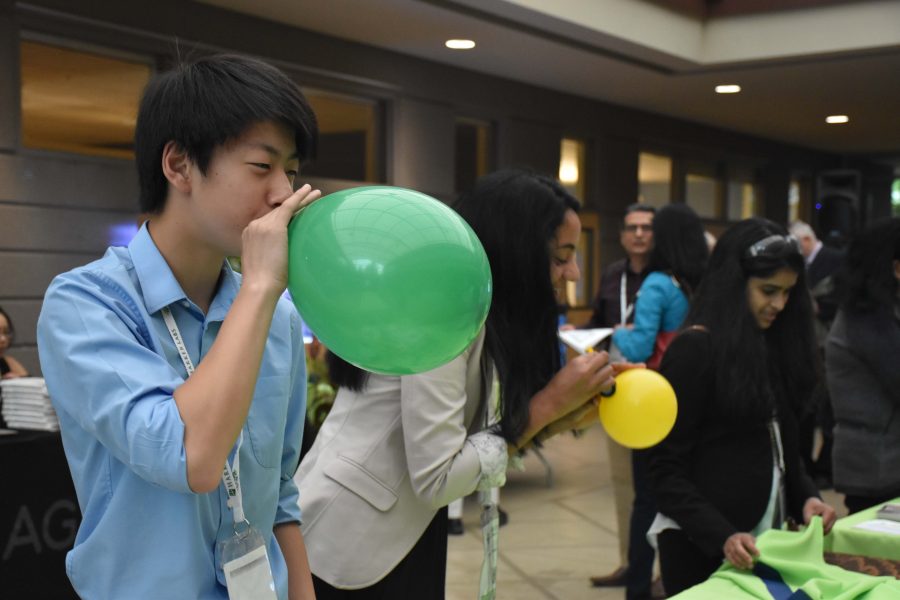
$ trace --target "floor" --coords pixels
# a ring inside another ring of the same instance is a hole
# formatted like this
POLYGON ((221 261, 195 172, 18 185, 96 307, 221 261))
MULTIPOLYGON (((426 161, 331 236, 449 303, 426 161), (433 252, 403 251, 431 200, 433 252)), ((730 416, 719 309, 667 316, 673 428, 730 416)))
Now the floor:
MULTIPOLYGON (((534 454, 525 458, 525 472, 512 472, 501 494, 501 506, 510 514, 509 524, 500 530, 497 595, 498 600, 624 600, 624 588, 592 588, 588 580, 591 575, 606 574, 618 566, 618 543, 605 438, 602 428, 594 427, 579 438, 566 434, 547 442, 542 454, 552 466, 552 487, 547 485, 546 469, 534 454)), ((446 600, 477 600, 482 554, 479 508, 474 496, 466 499, 464 516, 465 534, 449 537, 446 600)), ((845 515, 841 496, 832 492, 823 492, 825 500, 845 515)))

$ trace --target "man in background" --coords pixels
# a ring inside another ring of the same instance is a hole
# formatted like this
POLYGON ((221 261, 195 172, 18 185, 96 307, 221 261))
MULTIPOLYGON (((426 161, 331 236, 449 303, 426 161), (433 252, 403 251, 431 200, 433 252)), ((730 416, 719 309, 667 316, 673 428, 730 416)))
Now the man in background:
MULTIPOLYGON (((643 204, 631 204, 626 209, 620 234, 620 242, 627 257, 608 265, 602 273, 592 316, 585 328, 611 328, 617 325, 627 325, 633 322, 635 297, 648 272, 647 267, 653 244, 652 223, 656 208, 643 204)), ((631 532, 632 507, 634 503, 631 451, 608 438, 608 448, 619 536, 620 566, 611 573, 589 578, 594 587, 610 587, 627 586, 626 598, 640 598, 649 588, 655 554, 642 532, 631 532), (629 579, 629 562, 635 563, 632 575, 629 579), (635 577, 637 573, 647 572, 646 582, 643 576, 635 577)), ((652 597, 662 597, 661 589, 652 597)))
MULTIPOLYGON (((806 263, 807 283, 814 302, 816 337, 817 343, 824 357, 824 345, 832 322, 837 310, 837 300, 832 277, 839 267, 843 257, 839 250, 824 245, 817 237, 813 229, 807 223, 797 220, 790 225, 790 232, 798 241, 806 263)), ((814 478, 817 486, 821 489, 828 489, 832 487, 832 476, 831 453, 833 438, 834 419, 824 376, 814 392, 812 413, 801 420, 800 429, 800 438, 801 450, 809 475, 814 478), (821 429, 823 441, 818 457, 814 459, 814 432, 817 425, 821 429)))

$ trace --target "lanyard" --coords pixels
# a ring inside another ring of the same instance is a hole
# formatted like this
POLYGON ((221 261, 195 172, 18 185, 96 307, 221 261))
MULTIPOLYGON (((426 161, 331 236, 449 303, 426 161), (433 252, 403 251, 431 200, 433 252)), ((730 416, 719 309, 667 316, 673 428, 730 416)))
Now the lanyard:
MULTIPOLYGON (((479 499, 482 506, 481 520, 484 554, 479 584, 478 600, 495 600, 499 533, 499 509, 491 491, 479 491, 479 499)), ((492 365, 492 385, 484 416, 485 430, 499 421, 500 405, 500 394, 499 377, 496 367, 492 365)))
POLYGON ((627 264, 625 268, 622 272, 620 280, 620 324, 624 325, 627 321, 633 311, 634 305, 633 303, 627 303, 627 264))
MULTIPOLYGON (((229 465, 227 458, 224 465, 222 479, 228 495, 227 505, 232 509, 234 524, 246 522, 242 504, 242 497, 239 474, 240 470, 240 452, 243 436, 242 430, 238 440, 233 466, 229 465)), ((163 307, 162 312, 165 323, 183 363, 189 378, 194 371, 194 366, 184 343, 178 327, 169 307, 163 307)))
POLYGON ((777 505, 778 513, 775 519, 776 527, 780 527, 780 524, 787 518, 786 507, 786 501, 784 493, 784 485, 785 469, 784 454, 779 425, 777 418, 773 417, 768 424, 773 455, 773 459, 777 468, 777 505))

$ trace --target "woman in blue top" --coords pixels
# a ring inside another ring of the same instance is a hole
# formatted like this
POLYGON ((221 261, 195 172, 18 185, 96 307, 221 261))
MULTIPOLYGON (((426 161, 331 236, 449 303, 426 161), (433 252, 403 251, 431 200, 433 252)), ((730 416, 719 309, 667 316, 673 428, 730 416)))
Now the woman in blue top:
POLYGON ((613 335, 613 342, 628 362, 645 362, 653 355, 656 338, 660 332, 675 332, 681 325, 688 311, 688 299, 699 283, 708 259, 708 248, 700 219, 690 207, 684 204, 670 204, 657 212, 653 221, 654 246, 649 263, 650 273, 641 286, 636 300, 634 324, 631 328, 618 328, 613 335))
MULTIPOLYGON (((635 304, 634 326, 618 328, 613 335, 613 342, 628 362, 647 362, 649 367, 658 368, 659 353, 654 354, 655 343, 660 333, 670 332, 673 338, 687 315, 689 298, 698 285, 708 259, 708 247, 700 220, 694 211, 685 204, 672 204, 664 207, 656 213, 653 222, 654 245, 648 265, 650 273, 640 287, 635 304)), ((657 512, 655 500, 649 490, 646 451, 632 451, 632 473, 634 488, 634 497, 631 514, 626 582, 626 600, 636 600, 651 597, 651 583, 655 552, 646 539, 646 534, 657 512)))

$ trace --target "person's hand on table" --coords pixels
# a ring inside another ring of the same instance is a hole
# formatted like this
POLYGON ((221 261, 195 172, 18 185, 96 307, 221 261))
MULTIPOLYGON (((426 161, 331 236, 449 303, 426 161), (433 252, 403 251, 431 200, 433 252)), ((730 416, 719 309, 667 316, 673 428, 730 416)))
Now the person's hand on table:
POLYGON ((750 570, 753 566, 754 562, 754 558, 759 556, 759 551, 756 546, 754 536, 748 533, 740 532, 731 535, 726 541, 723 547, 723 552, 727 560, 737 568, 750 570))
POLYGON ((803 515, 804 523, 808 525, 814 516, 821 516, 823 523, 823 530, 824 534, 828 534, 831 530, 837 518, 836 512, 834 508, 827 504, 817 497, 809 497, 806 501, 803 508, 803 515))

